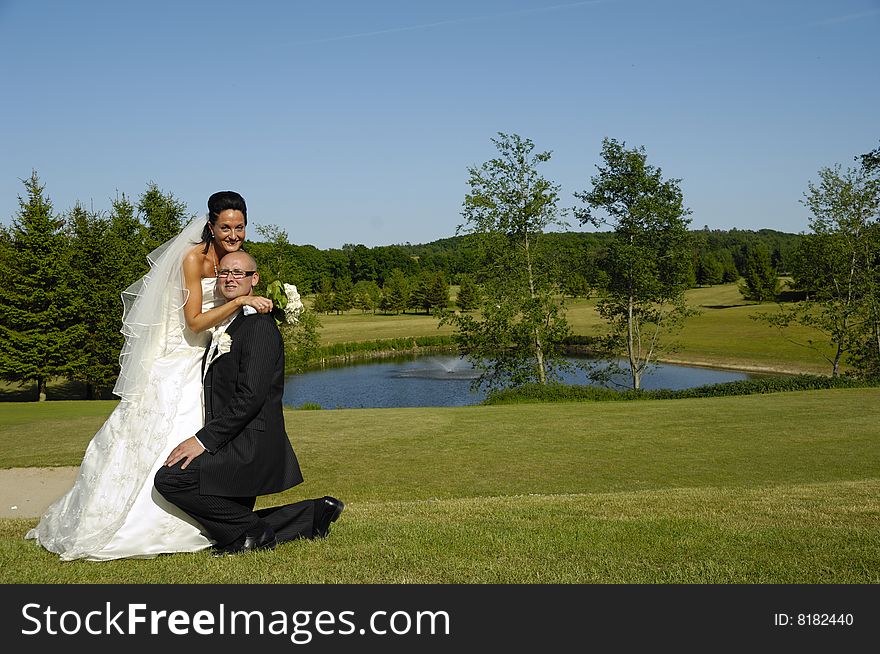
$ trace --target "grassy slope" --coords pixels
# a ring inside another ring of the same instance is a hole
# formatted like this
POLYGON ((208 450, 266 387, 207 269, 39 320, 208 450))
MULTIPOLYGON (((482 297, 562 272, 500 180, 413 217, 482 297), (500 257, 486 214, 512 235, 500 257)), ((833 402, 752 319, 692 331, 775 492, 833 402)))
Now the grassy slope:
MULTIPOLYGON (((687 294, 688 304, 701 313, 687 320, 684 328, 674 339, 681 347, 664 358, 671 361, 692 362, 713 366, 789 372, 829 373, 830 367, 815 350, 792 343, 790 339, 803 341, 822 338, 817 332, 801 327, 789 329, 783 336, 777 329, 749 318, 756 312, 777 312, 777 305, 773 303, 758 305, 744 301, 735 284, 728 284, 691 290, 687 294)), ((356 310, 342 315, 322 315, 321 343, 325 344, 411 336, 425 336, 454 333, 448 325, 438 329, 436 318, 422 314, 381 315, 363 314, 356 310)), ((604 324, 595 310, 596 299, 567 300, 567 315, 573 332, 582 335, 597 335, 604 324)))
POLYGON ((689 304, 698 310, 699 314, 689 319, 677 339, 682 345, 681 350, 667 357, 668 359, 735 367, 740 365, 772 371, 830 373, 831 367, 822 357, 821 352, 829 356, 832 350, 826 345, 818 351, 793 342, 805 343, 811 339, 821 343, 825 340, 818 331, 798 326, 791 327, 783 333, 763 322, 753 320, 750 316, 763 312, 776 313, 779 307, 774 303, 756 304, 744 301, 734 284, 690 290, 687 295, 689 304))
MULTIPOLYGON (((156 562, 62 563, 20 537, 35 521, 0 521, 0 582, 167 582, 183 564, 188 582, 362 582, 877 583, 880 579, 880 447, 876 438, 880 393, 876 388, 676 401, 452 408, 287 412, 288 429, 303 464, 306 483, 290 492, 260 500, 262 505, 328 493, 344 498, 349 507, 328 542, 286 544, 277 551, 218 562, 203 554, 160 557, 156 562)), ((0 404, 0 466, 18 465, 41 449, 48 427, 64 420, 71 427, 54 435, 58 464, 77 463, 99 417, 78 414, 73 403, 51 403, 66 415, 39 414, 23 425, 28 407, 0 404)))

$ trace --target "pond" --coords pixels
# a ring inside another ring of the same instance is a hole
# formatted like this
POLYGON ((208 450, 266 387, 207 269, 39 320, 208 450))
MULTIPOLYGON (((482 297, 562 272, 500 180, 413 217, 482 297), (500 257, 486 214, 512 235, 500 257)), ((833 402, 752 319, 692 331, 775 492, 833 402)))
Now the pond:
MULTIPOLYGON (((306 403, 315 403, 326 409, 339 408, 371 408, 461 406, 479 404, 486 396, 485 388, 475 392, 470 390, 470 385, 480 374, 467 361, 455 355, 423 355, 393 358, 310 371, 286 377, 283 404, 289 407, 299 407, 306 403)), ((744 372, 680 365, 662 364, 643 377, 643 389, 681 389, 717 383, 749 379, 757 375, 744 372)), ((571 384, 591 384, 583 369, 563 376, 563 382, 571 384)), ((568 357, 571 362, 587 362, 586 358, 568 357)))

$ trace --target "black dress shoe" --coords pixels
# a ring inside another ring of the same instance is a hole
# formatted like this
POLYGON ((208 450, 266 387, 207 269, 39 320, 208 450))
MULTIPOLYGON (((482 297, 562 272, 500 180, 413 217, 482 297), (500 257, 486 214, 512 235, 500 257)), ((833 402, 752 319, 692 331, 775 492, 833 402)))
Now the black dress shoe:
POLYGON ((262 533, 256 536, 247 536, 242 547, 242 551, 248 552, 249 551, 270 550, 275 548, 277 544, 277 537, 272 527, 266 526, 262 533))
POLYGON ((230 543, 223 545, 215 545, 211 547, 211 557, 223 557, 235 554, 241 552, 245 541, 245 536, 244 534, 230 543))
POLYGON ((316 538, 325 538, 328 536, 331 523, 337 520, 343 511, 345 506, 343 502, 335 498, 329 496, 325 496, 322 501, 319 501, 319 506, 323 511, 315 524, 314 530, 316 538))
POLYGON ((210 554, 214 557, 222 557, 236 554, 244 552, 274 549, 277 544, 276 534, 268 525, 265 530, 260 534, 256 536, 249 536, 243 535, 231 543, 223 546, 213 546, 210 554))

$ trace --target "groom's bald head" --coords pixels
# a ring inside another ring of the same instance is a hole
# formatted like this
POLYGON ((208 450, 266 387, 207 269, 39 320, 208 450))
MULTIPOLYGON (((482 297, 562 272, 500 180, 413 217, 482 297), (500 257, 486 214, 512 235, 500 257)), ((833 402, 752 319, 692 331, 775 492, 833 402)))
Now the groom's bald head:
POLYGON ((230 300, 240 296, 253 294, 253 288, 259 283, 259 275, 256 271, 257 266, 253 257, 246 252, 240 250, 226 254, 220 261, 219 267, 221 272, 229 271, 231 273, 219 279, 220 289, 226 299, 230 300), (254 274, 242 276, 239 280, 235 278, 234 274, 240 272, 254 274))
POLYGON ((226 254, 220 261, 220 269, 238 269, 248 271, 256 271, 257 265, 255 259, 248 253, 242 250, 226 254))

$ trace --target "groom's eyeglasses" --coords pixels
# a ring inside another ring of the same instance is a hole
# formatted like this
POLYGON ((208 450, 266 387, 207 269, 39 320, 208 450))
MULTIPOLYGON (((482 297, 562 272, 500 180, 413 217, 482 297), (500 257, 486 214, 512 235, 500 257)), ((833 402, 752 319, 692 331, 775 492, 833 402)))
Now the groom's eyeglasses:
POLYGON ((222 269, 217 272, 217 278, 226 278, 231 275, 234 279, 242 279, 249 276, 251 276, 257 271, 250 271, 234 270, 222 269))

